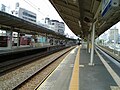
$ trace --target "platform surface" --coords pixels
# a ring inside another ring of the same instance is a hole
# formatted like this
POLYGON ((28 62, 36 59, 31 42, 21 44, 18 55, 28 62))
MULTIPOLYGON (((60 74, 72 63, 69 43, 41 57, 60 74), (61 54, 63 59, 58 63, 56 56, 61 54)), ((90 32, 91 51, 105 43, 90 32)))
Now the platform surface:
POLYGON ((44 81, 44 83, 36 90, 69 90, 69 87, 72 74, 73 67, 75 60, 76 55, 78 50, 78 46, 77 48, 73 49, 66 57, 61 63, 53 72, 48 78, 48 79, 44 81))
POLYGON ((80 72, 79 76, 80 74, 79 82, 80 82, 79 86, 80 90, 120 90, 120 89, 112 89, 114 88, 118 88, 118 87, 114 80, 103 64, 100 59, 96 53, 95 51, 94 60, 94 64, 96 65, 92 66, 89 66, 88 64, 90 61, 90 55, 85 48, 83 49, 81 49, 80 56, 81 56, 80 59, 80 72))
MULTIPOLYGON (((79 69, 78 74, 79 72, 79 79, 78 77, 79 83, 79 85, 77 89, 74 90, 80 90, 120 90, 120 88, 115 81, 108 71, 105 66, 102 62, 97 53, 95 51, 94 60, 94 64, 96 65, 92 66, 88 65, 90 61, 90 53, 88 53, 86 47, 83 46, 80 50, 79 56, 80 54, 79 63, 79 69)), ((78 49, 78 47, 76 47, 62 62, 54 71, 43 83, 38 89, 39 90, 70 90, 70 84, 74 69, 73 67, 75 63, 75 59, 77 55, 78 49)), ((105 61, 111 65, 115 65, 114 64, 108 60, 105 61)), ((103 55, 102 57, 104 57, 106 59, 103 55)), ((113 66, 115 67, 117 66, 113 66)))
POLYGON ((18 46, 20 47, 13 46, 12 49, 7 48, 3 47, 0 47, 0 54, 11 53, 12 52, 16 52, 23 51, 36 49, 47 48, 49 46, 36 47, 31 47, 28 45, 24 46, 18 46))

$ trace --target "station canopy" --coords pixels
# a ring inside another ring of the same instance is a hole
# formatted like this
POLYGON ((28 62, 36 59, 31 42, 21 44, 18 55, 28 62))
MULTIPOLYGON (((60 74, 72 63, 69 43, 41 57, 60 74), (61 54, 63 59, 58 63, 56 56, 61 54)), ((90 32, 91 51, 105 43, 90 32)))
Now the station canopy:
POLYGON ((88 34, 91 34, 92 28, 92 23, 96 21, 96 32, 95 37, 97 37, 107 30, 108 29, 113 25, 120 21, 120 12, 119 3, 113 1, 118 1, 116 0, 49 0, 54 7, 57 11, 64 21, 72 31, 74 33, 82 38, 87 39, 88 34), (105 1, 107 2, 104 2, 105 1))
POLYGON ((62 35, 58 33, 46 28, 41 26, 34 23, 29 22, 18 17, 16 17, 7 13, 0 11, 0 28, 1 30, 12 31, 17 32, 30 34, 37 35, 46 35, 46 33, 49 38, 49 36, 52 37, 58 38, 62 38, 66 39, 65 35, 62 35))

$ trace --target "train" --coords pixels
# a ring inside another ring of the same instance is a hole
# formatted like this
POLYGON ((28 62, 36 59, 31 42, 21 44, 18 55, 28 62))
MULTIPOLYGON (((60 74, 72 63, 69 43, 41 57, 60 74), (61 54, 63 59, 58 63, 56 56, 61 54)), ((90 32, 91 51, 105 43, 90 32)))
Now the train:
MULTIPOLYGON (((20 45, 30 45, 31 39, 31 37, 21 36, 19 42, 20 45)), ((8 41, 10 40, 8 36, 0 36, 0 47, 7 47, 8 45, 8 41)), ((12 46, 17 46, 18 40, 18 38, 17 37, 13 37, 12 40, 12 46)))

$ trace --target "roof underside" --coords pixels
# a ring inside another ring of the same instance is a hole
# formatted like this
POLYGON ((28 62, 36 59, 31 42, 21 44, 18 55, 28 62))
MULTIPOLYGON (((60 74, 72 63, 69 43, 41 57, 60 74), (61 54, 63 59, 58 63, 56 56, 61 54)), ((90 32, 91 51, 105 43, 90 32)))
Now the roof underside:
POLYGON ((110 19, 105 19, 101 16, 100 12, 101 14, 101 1, 103 0, 49 0, 58 12, 59 14, 68 26, 72 31, 74 33, 77 35, 80 35, 81 38, 87 38, 88 34, 90 34, 91 30, 90 27, 92 26, 92 22, 94 22, 96 18, 97 19, 96 28, 96 37, 98 36, 108 29, 113 25, 119 21, 120 19, 119 14, 120 16, 120 12, 114 12, 110 17, 110 19), (98 14, 95 13, 99 12, 98 13, 98 14))

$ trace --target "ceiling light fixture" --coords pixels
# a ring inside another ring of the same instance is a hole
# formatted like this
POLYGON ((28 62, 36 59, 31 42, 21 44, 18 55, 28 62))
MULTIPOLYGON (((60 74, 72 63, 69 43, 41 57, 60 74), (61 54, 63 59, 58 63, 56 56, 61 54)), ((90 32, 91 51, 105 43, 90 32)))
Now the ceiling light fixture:
POLYGON ((76 0, 73 0, 73 3, 76 3, 76 0))
POLYGON ((81 23, 82 22, 78 21, 79 27, 81 27, 81 23))

